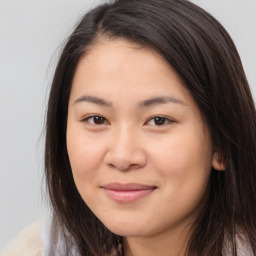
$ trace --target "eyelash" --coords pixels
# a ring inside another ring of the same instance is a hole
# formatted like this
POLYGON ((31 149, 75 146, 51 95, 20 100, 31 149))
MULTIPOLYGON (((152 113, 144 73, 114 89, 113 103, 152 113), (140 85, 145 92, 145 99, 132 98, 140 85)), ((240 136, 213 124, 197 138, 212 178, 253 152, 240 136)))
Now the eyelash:
POLYGON ((105 122, 109 123, 107 120, 108 119, 106 119, 100 115, 91 115, 89 116, 88 116, 81 120, 82 122, 86 122, 92 125, 102 125, 106 123, 105 122), (104 120, 104 122, 104 123, 99 124, 93 123, 90 122, 90 119, 94 119, 95 122, 95 117, 96 118, 99 118, 104 120))
MULTIPOLYGON (((149 125, 151 126, 166 126, 167 125, 176 122, 172 119, 164 116, 158 115, 157 115, 149 118, 145 123, 146 124, 147 124, 151 121, 154 121, 154 124, 149 125), (163 123, 158 125, 155 123, 157 122, 159 122, 158 121, 163 123)), ((86 122, 90 124, 91 125, 102 126, 100 125, 110 124, 107 119, 100 115, 90 115, 81 120, 82 122, 86 122), (95 123, 95 118, 98 118, 100 123, 95 123), (89 119, 94 119, 93 123, 89 121, 91 120, 89 119)))
POLYGON ((148 119, 149 120, 144 123, 146 124, 150 122, 150 121, 154 121, 154 124, 151 126, 165 126, 167 125, 175 122, 174 120, 165 116, 157 115, 155 116, 153 116, 148 119), (164 121, 164 123, 159 125, 155 125, 157 124, 155 123, 157 120, 161 122, 164 121))

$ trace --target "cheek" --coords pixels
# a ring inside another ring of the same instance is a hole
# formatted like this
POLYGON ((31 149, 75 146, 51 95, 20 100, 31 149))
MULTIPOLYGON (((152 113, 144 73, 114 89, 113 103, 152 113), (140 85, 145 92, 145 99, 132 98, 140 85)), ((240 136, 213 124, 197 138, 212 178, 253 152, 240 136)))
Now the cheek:
POLYGON ((163 169, 170 170, 170 166, 173 171, 181 172, 181 170, 186 171, 192 170, 195 166, 200 169, 204 169, 207 167, 211 166, 211 150, 204 144, 208 144, 205 142, 200 142, 195 140, 188 136, 185 136, 181 139, 173 138, 175 139, 166 140, 161 144, 151 148, 151 155, 154 155, 155 163, 161 165, 163 169))
POLYGON ((158 171, 167 187, 169 193, 176 191, 184 192, 188 190, 194 191, 197 188, 202 191, 207 186, 211 169, 211 161, 212 157, 211 148, 211 144, 205 136, 192 130, 193 131, 185 131, 158 142, 154 147, 151 147, 151 153, 150 151, 153 166, 158 171))
POLYGON ((98 186, 97 179, 97 171, 101 163, 101 153, 99 144, 94 142, 96 141, 90 136, 86 135, 78 129, 67 129, 67 146, 70 163, 75 184, 79 193, 85 202, 89 207, 93 205, 95 201, 94 194, 96 194, 95 190, 98 186))
POLYGON ((161 143, 161 147, 155 147, 153 152, 150 154, 155 156, 153 164, 158 173, 162 180, 163 204, 158 206, 159 208, 164 207, 162 211, 159 210, 160 218, 166 218, 166 210, 170 216, 174 219, 186 216, 193 212, 197 212, 204 203, 205 198, 206 199, 211 169, 211 148, 205 141, 203 144, 201 140, 187 134, 175 139, 166 140, 161 143))
POLYGON ((92 137, 87 135, 84 131, 75 127, 68 127, 67 132, 67 147, 69 158, 74 179, 77 185, 81 184, 85 182, 91 182, 95 174, 95 170, 98 169, 101 163, 101 159, 103 154, 102 151, 102 147, 99 142, 92 137))

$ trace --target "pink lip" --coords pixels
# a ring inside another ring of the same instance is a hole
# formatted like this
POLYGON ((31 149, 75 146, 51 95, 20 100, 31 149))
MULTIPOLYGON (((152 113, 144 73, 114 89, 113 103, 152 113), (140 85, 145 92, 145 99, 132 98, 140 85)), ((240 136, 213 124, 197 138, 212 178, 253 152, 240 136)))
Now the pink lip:
POLYGON ((152 186, 134 183, 124 184, 116 183, 112 183, 102 186, 102 187, 105 191, 107 195, 111 199, 116 201, 120 203, 126 203, 134 201, 149 194, 155 190, 157 188, 154 186, 152 186))

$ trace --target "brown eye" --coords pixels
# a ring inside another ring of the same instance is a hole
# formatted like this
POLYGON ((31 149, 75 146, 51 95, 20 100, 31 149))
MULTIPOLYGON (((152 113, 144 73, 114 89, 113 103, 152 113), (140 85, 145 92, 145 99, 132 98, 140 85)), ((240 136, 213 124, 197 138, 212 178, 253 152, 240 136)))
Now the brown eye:
POLYGON ((166 118, 162 117, 155 117, 154 119, 153 117, 154 124, 157 125, 164 125, 166 122, 166 118))
POLYGON ((100 124, 104 124, 105 120, 106 119, 100 116, 96 116, 92 118, 94 123, 100 125, 100 124))
POLYGON ((146 122, 147 125, 154 126, 162 126, 176 122, 171 119, 166 117, 160 116, 156 116, 154 117, 153 117, 146 122))
POLYGON ((104 117, 97 115, 93 116, 90 116, 82 120, 83 122, 87 122, 93 125, 102 125, 107 123, 107 121, 104 117))

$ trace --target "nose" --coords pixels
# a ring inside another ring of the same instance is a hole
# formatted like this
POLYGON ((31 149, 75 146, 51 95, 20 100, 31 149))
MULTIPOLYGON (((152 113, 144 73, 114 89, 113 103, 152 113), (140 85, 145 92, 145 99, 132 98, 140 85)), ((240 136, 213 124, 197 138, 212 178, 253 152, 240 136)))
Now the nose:
POLYGON ((124 171, 133 169, 137 169, 141 168, 146 165, 147 159, 146 154, 143 149, 143 145, 139 141, 138 136, 139 135, 127 128, 119 129, 119 131, 115 131, 111 137, 110 135, 109 142, 109 146, 104 158, 105 164, 111 167, 124 171))

